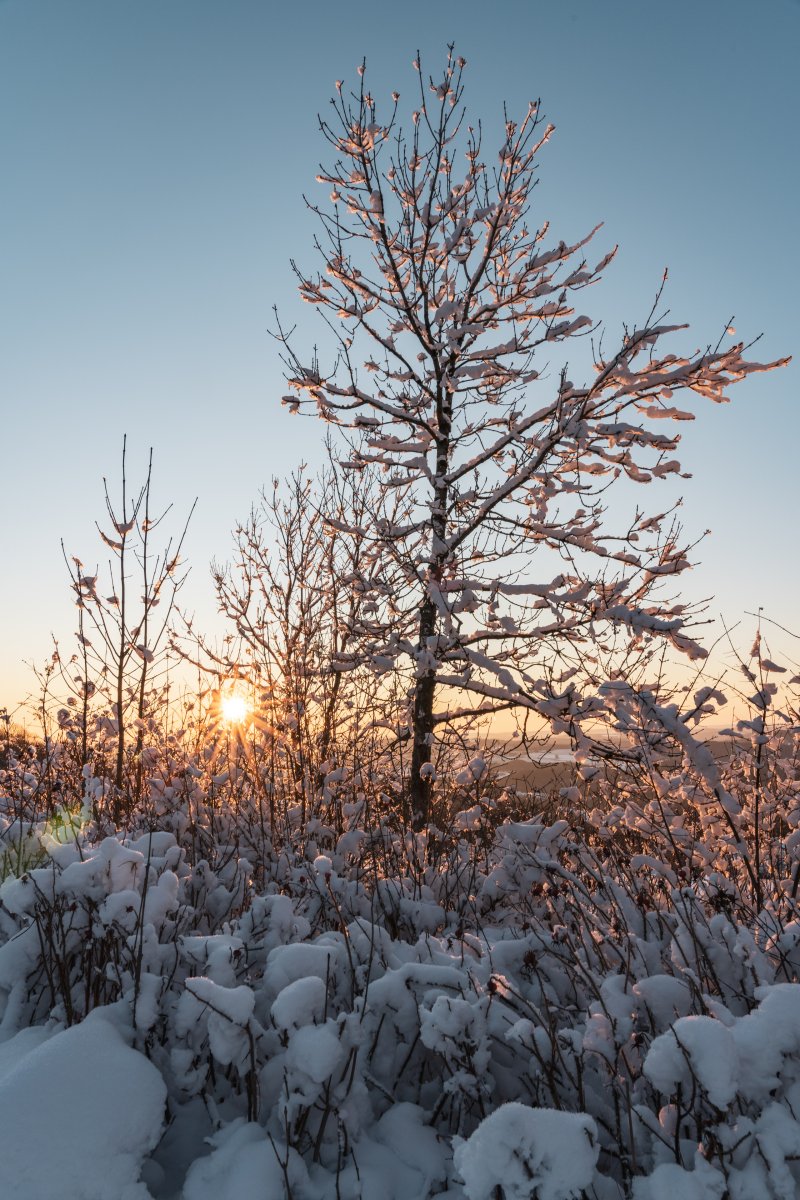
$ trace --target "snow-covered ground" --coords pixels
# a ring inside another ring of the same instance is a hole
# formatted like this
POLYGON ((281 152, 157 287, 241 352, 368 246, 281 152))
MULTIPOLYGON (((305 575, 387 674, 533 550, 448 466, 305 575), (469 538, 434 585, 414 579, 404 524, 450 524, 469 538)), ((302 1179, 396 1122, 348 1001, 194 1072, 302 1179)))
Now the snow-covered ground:
POLYGON ((63 1030, 23 1029, 0 1047, 0 1195, 23 1200, 145 1200, 151 1194, 141 1180, 143 1161, 153 1151, 161 1136, 167 1092, 162 1076, 144 1055, 130 1048, 100 1008, 80 1024, 63 1030))
POLYGON ((414 873, 401 841, 395 863, 409 869, 370 877, 363 836, 343 835, 263 863, 261 895, 251 885, 254 864, 232 852, 192 865, 174 833, 49 843, 49 858, 0 887, 0 1196, 23 1200, 429 1200, 624 1200, 793 1200, 800 1192, 800 925, 768 905, 749 927, 741 894, 719 873, 678 885, 674 864, 640 852, 612 809, 579 832, 566 821, 504 820, 480 804, 462 814, 445 858, 414 873))

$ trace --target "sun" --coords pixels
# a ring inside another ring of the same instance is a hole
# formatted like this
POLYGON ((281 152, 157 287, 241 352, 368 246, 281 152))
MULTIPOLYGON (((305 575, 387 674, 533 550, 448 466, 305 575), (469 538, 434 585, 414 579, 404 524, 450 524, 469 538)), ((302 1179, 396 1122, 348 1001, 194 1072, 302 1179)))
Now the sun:
POLYGON ((240 692, 231 691, 221 696, 220 703, 222 717, 225 723, 230 725, 241 724, 246 718, 249 712, 249 705, 246 699, 240 692))

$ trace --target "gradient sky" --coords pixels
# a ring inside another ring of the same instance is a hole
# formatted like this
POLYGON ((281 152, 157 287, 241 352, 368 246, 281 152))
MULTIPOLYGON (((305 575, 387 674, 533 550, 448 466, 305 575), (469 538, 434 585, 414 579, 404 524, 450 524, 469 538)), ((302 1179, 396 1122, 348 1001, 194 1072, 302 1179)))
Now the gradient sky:
MULTIPOLYGON (((102 476, 117 479, 123 433, 128 433, 130 474, 141 477, 150 445, 155 449, 155 497, 175 504, 176 522, 200 496, 186 551, 193 568, 183 601, 211 622, 214 608, 207 563, 230 554, 230 530, 271 477, 320 458, 321 426, 280 409, 281 367, 268 331, 274 303, 307 346, 315 340, 309 310, 296 301, 288 259, 311 265, 314 227, 302 205, 325 151, 315 124, 338 78, 351 79, 364 54, 373 93, 412 92, 414 51, 434 70, 451 39, 469 62, 466 99, 471 115, 483 117, 489 145, 501 126, 503 100, 519 115, 536 96, 558 130, 542 158, 537 208, 566 241, 605 221, 596 246, 622 245, 602 287, 585 294, 587 312, 605 319, 611 331, 645 316, 664 267, 671 269, 667 299, 673 318, 690 321, 697 346, 716 339, 732 316, 740 335, 764 334, 756 356, 771 359, 798 350, 800 3, 794 1, 496 0, 492 3, 310 3, 278 5, 244 0, 0 0, 0 432, 0 702, 13 710, 32 685, 26 662, 43 662, 54 634, 69 645, 74 611, 58 542, 93 566, 99 551, 93 520, 103 516, 102 476)), ((684 427, 684 520, 690 533, 714 530, 699 552, 703 563, 681 584, 688 597, 715 596, 711 609, 733 623, 761 604, 774 620, 800 632, 798 366, 738 386, 727 409, 699 402, 697 422, 684 427)), ((798 657, 800 641, 783 637, 781 646, 798 657)), ((662 508, 658 488, 638 497, 662 508)), ((745 616, 741 643, 748 643, 754 622, 745 616)))

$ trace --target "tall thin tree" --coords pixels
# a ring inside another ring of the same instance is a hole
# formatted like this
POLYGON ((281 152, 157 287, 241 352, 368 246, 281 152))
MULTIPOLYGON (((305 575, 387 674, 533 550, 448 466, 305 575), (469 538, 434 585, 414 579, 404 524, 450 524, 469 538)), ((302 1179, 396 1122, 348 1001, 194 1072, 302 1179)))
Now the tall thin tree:
POLYGON ((322 418, 358 432, 346 468, 378 464, 384 489, 404 494, 408 516, 404 523, 363 523, 376 560, 402 566, 403 584, 386 609, 379 568, 370 581, 385 618, 362 623, 352 650, 386 670, 405 670, 408 676, 408 729, 413 740, 409 793, 418 824, 428 818, 435 730, 454 717, 511 707, 531 709, 563 724, 594 702, 580 687, 587 645, 653 644, 664 638, 689 655, 701 655, 681 608, 658 596, 658 584, 689 567, 688 549, 668 514, 647 515, 637 506, 622 529, 610 530, 604 495, 610 483, 625 477, 642 485, 680 472, 674 423, 693 419, 675 404, 675 393, 690 392, 721 402, 728 385, 775 365, 746 362, 743 343, 717 344, 686 354, 661 349, 664 339, 685 327, 665 322, 657 300, 643 324, 624 328, 617 346, 608 350, 593 319, 574 310, 573 297, 597 281, 616 251, 590 266, 584 253, 596 230, 572 243, 556 240, 530 209, 539 155, 553 131, 534 102, 519 122, 505 116, 496 156, 485 154, 480 123, 468 124, 462 98, 464 62, 450 48, 442 74, 426 80, 417 58, 418 92, 408 129, 400 124, 397 92, 385 118, 359 67, 359 84, 351 94, 338 82, 329 118, 319 122, 335 158, 316 178, 330 189, 330 205, 310 203, 322 230, 316 244, 323 271, 297 274, 302 298, 318 308, 335 339, 335 357, 328 371, 298 355, 281 326, 292 411, 311 403, 322 418), (582 338, 589 379, 573 383, 565 345, 582 338), (468 695, 466 704, 452 704, 453 688, 468 695))

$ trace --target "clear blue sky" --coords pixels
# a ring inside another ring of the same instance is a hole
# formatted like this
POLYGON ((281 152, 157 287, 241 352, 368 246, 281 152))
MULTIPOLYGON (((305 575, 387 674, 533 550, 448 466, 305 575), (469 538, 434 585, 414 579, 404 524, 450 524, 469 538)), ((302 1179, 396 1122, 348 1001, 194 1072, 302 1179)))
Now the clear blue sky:
MULTIPOLYGON (((181 514, 200 496, 187 548, 194 570, 183 599, 201 615, 214 613, 207 562, 229 554, 231 528, 270 477, 318 457, 322 428, 282 411, 280 365, 268 331, 273 303, 304 335, 309 313, 295 299, 288 259, 310 264, 313 227, 302 205, 324 150, 315 125, 337 78, 350 78, 365 54, 373 92, 412 91, 414 51, 434 66, 451 39, 468 60, 467 103, 490 132, 500 126, 503 99, 519 114, 538 95, 558 131, 543 157, 537 203, 558 237, 573 238, 603 219, 599 245, 621 243, 621 255, 586 307, 614 329, 645 314, 664 266, 670 267, 669 303, 673 316, 691 322, 699 345, 715 338, 733 315, 739 334, 765 333, 759 355, 773 358, 798 350, 800 2, 793 0, 677 0, 665 5, 633 0, 525 0, 447 5, 432 2, 271 4, 245 0, 0 0, 0 431, 0 703, 13 708, 30 684, 24 660, 42 662, 54 633, 68 643, 74 615, 58 540, 93 565, 99 552, 93 521, 102 516, 102 476, 116 477, 123 432, 128 433, 132 474, 141 473, 150 444, 155 448, 155 493, 181 514)), ((682 584, 688 596, 716 595, 712 608, 733 622, 755 605, 800 631, 798 366, 736 387, 729 409, 700 404, 700 419, 685 427, 683 462, 696 476, 684 486, 686 527, 715 533, 702 548, 703 564, 682 584)))

